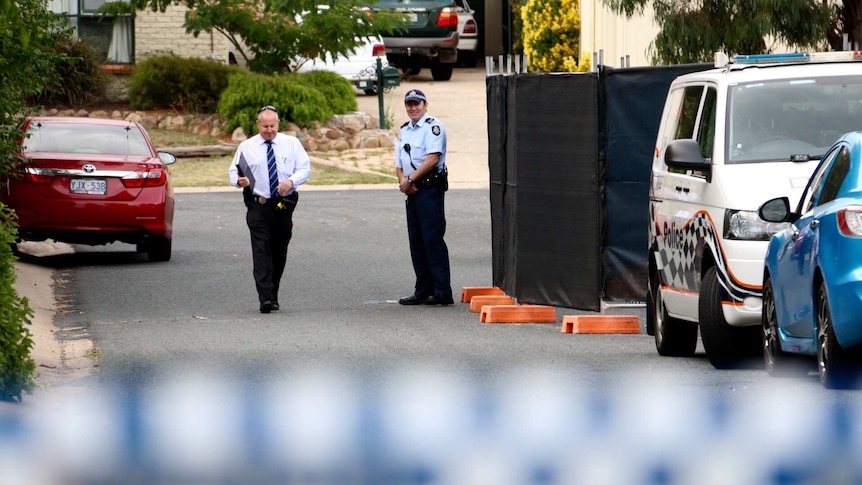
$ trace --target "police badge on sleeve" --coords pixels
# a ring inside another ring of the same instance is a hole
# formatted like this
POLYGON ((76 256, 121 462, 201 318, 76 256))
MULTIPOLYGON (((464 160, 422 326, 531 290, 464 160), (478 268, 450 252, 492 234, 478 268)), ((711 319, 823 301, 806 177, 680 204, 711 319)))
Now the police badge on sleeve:
POLYGON ((439 126, 438 125, 434 125, 431 129, 432 133, 436 136, 439 136, 441 132, 441 130, 439 126))

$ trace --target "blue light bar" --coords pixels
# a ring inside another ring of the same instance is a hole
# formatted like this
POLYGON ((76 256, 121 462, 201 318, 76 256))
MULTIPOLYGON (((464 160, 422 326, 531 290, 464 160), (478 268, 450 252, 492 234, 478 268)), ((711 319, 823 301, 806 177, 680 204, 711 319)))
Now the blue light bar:
POLYGON ((767 64, 790 63, 809 62, 812 56, 808 53, 784 53, 782 54, 767 54, 745 55, 737 55, 733 57, 733 62, 737 64, 767 64))

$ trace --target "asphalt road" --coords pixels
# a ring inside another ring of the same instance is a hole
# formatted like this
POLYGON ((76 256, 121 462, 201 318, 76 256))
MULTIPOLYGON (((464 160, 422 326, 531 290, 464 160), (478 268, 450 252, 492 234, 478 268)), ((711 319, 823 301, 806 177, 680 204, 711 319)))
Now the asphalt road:
MULTIPOLYGON (((395 190, 302 191, 280 299, 282 312, 260 315, 251 275, 251 255, 239 192, 177 194, 173 260, 153 265, 127 245, 117 244, 106 247, 76 246, 76 253, 44 261, 57 267, 67 281, 59 299, 70 307, 58 313, 58 327, 83 327, 95 342, 102 359, 102 371, 95 379, 103 384, 147 379, 155 370, 168 372, 191 365, 219 366, 226 375, 267 374, 286 366, 305 368, 318 365, 334 365, 364 372, 370 378, 403 366, 432 365, 472 379, 507 369, 526 367, 565 369, 598 386, 645 373, 661 376, 663 383, 736 393, 773 384, 763 370, 716 371, 701 354, 689 359, 664 359, 657 355, 650 335, 576 335, 560 333, 560 324, 485 324, 464 303, 448 307, 402 307, 396 299, 411 293, 413 283, 403 212, 403 196, 395 190)), ((447 193, 448 242, 452 267, 452 284, 457 298, 462 287, 492 285, 489 201, 486 189, 462 189, 447 193)), ((819 385, 813 377, 791 385, 817 389, 819 385)), ((557 308, 558 321, 578 310, 557 308)), ((626 311, 644 317, 642 308, 626 311)))
MULTIPOLYGON (((426 361, 462 368, 494 369, 502 366, 526 364, 573 365, 577 368, 618 372, 638 365, 636 356, 652 357, 651 339, 645 336, 587 337, 593 342, 578 349, 577 337, 560 334, 560 324, 482 324, 465 303, 447 307, 402 307, 395 301, 412 292, 413 277, 407 245, 402 193, 392 190, 303 191, 295 217, 295 232, 280 298, 282 312, 260 315, 251 275, 251 257, 242 204, 236 192, 177 194, 173 260, 165 264, 151 264, 128 245, 117 244, 106 247, 75 246, 76 254, 60 257, 51 264, 70 267, 64 276, 73 311, 62 311, 60 327, 86 325, 102 356, 102 378, 131 378, 137 366, 181 366, 190 361, 203 360, 234 368, 250 365, 329 363, 375 368, 426 361)), ((487 190, 451 190, 447 196, 447 240, 450 250, 453 289, 457 300, 464 286, 492 286, 489 200, 487 190)))

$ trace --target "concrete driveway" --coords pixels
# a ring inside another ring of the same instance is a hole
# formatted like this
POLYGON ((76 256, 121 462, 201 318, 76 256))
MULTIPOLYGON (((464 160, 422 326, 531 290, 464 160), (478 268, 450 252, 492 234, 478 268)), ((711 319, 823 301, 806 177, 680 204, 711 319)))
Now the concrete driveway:
MULTIPOLYGON (((390 119, 396 128, 408 120, 403 104, 404 95, 411 89, 418 89, 424 92, 429 99, 428 114, 441 120, 446 127, 448 139, 447 162, 449 170, 450 186, 454 188, 483 187, 489 184, 485 68, 481 66, 476 68, 456 68, 450 81, 434 81, 428 68, 418 74, 402 81, 401 85, 384 94, 384 119, 390 119)), ((357 98, 360 111, 379 117, 380 113, 378 97, 359 94, 357 98)))

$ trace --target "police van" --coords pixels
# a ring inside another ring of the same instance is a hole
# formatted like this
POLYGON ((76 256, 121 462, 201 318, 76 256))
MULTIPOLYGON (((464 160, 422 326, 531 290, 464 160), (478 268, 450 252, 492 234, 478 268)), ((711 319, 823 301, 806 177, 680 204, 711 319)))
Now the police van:
POLYGON ((822 155, 843 133, 862 128, 862 52, 831 52, 732 57, 717 53, 714 69, 679 76, 670 86, 659 127, 652 166, 649 208, 649 288, 647 298, 647 332, 654 336, 658 354, 668 356, 690 356, 696 351, 698 330, 709 361, 717 368, 734 367, 761 353, 761 300, 764 256, 770 236, 786 226, 759 220, 756 211, 760 203, 774 197, 787 196, 795 203, 822 155))

